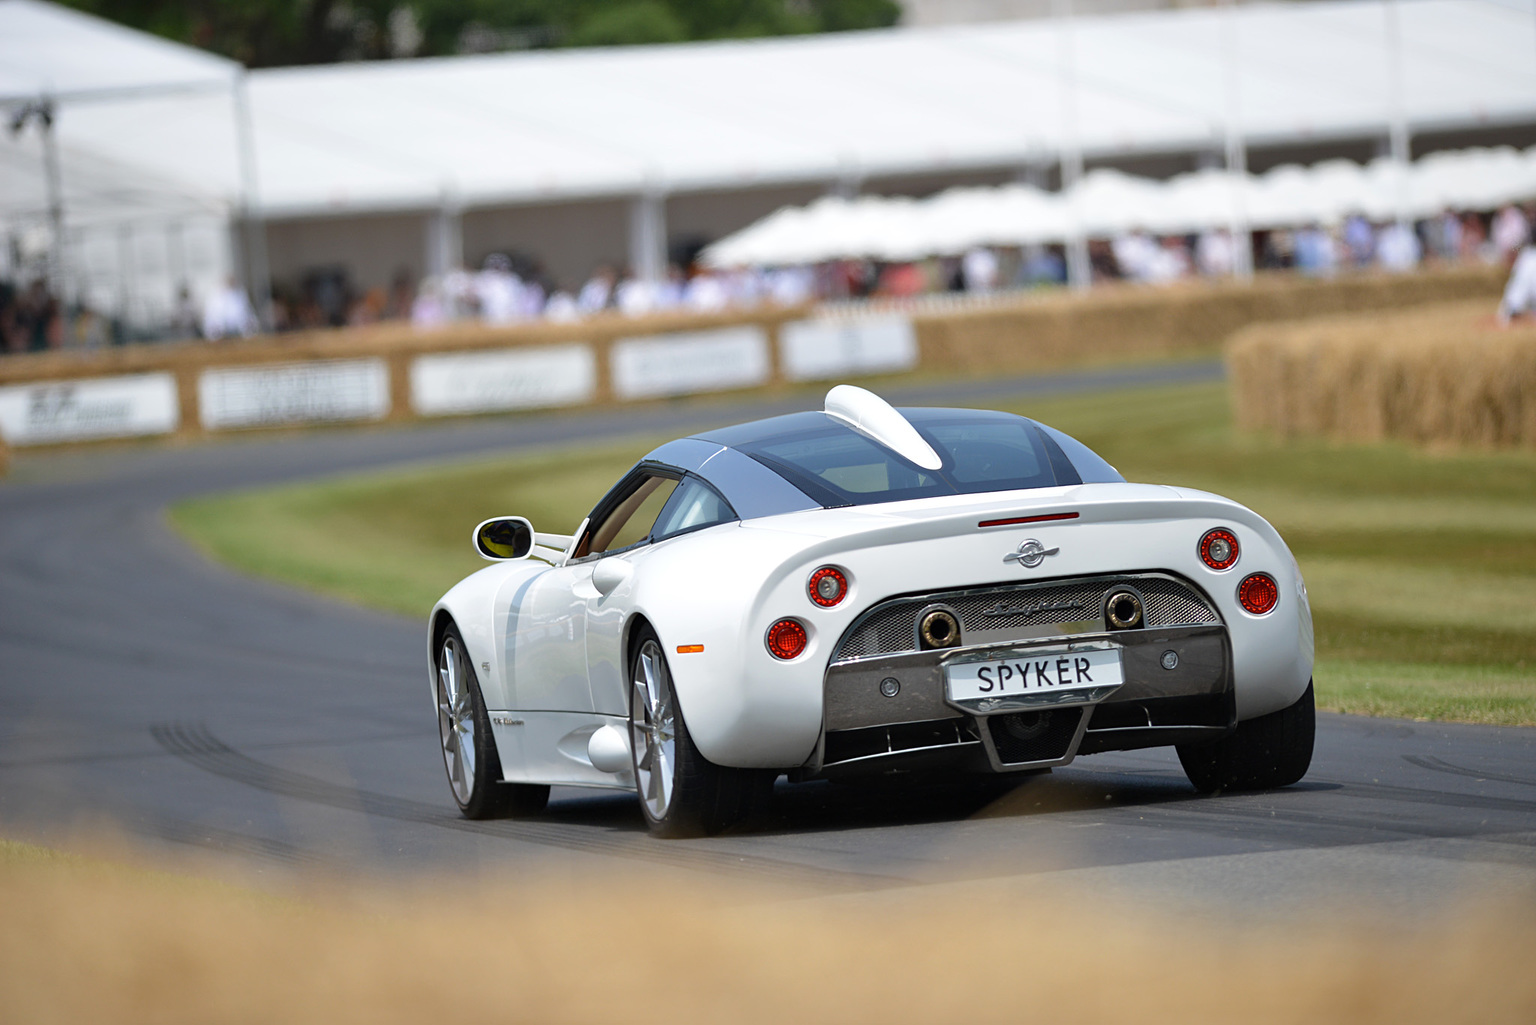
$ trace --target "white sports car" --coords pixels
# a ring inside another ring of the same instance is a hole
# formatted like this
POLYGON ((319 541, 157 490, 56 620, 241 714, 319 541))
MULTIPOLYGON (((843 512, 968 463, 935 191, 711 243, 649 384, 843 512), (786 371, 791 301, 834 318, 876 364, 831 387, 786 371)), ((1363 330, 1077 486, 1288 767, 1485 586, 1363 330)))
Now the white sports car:
POLYGON ((1313 750, 1313 631, 1306 590, 1292 554, 1269 523, 1242 505, 1206 492, 1129 482, 1079 441, 1016 414, 963 409, 894 408, 869 391, 843 384, 828 392, 824 410, 779 416, 674 441, 654 450, 619 480, 572 536, 538 533, 519 516, 486 520, 475 529, 475 548, 495 564, 462 580, 436 604, 429 621, 430 675, 451 791, 466 817, 537 813, 555 784, 635 790, 653 833, 670 837, 716 831, 752 813, 783 773, 792 781, 871 774, 1036 771, 1099 752, 1174 744, 1190 781, 1202 791, 1286 786, 1305 775, 1313 750))

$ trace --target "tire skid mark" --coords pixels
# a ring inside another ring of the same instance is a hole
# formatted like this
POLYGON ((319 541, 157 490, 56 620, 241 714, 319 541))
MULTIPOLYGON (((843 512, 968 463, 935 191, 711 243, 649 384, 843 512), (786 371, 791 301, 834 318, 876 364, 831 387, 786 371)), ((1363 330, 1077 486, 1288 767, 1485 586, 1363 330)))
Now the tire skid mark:
POLYGON ((1529 779, 1493 772, 1478 771, 1449 763, 1435 756, 1403 755, 1402 759, 1416 766, 1434 771, 1468 777, 1479 780, 1486 780, 1530 786, 1536 786, 1536 780, 1529 779))
POLYGON ((142 825, 139 829, 141 833, 169 841, 222 852, 253 855, 293 865, 308 865, 319 866, 334 865, 336 860, 282 841, 178 820, 163 819, 142 825))
POLYGON ((504 838, 568 850, 656 862, 674 867, 765 877, 832 890, 868 890, 910 885, 906 879, 817 868, 757 856, 708 851, 637 837, 595 833, 538 822, 502 820, 474 821, 456 816, 437 806, 340 785, 255 760, 224 743, 201 722, 187 723, 173 722, 151 726, 151 735, 168 753, 208 773, 278 795, 376 817, 504 838))

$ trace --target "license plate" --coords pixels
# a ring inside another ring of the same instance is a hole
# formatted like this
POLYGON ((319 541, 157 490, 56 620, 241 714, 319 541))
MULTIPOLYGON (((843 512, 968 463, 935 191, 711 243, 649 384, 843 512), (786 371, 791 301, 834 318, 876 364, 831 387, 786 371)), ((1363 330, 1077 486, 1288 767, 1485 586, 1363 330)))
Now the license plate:
POLYGON ((990 659, 949 663, 944 668, 947 695, 951 701, 982 712, 1096 701, 1108 695, 1124 682, 1120 650, 1114 646, 1038 649, 1002 654, 990 659))

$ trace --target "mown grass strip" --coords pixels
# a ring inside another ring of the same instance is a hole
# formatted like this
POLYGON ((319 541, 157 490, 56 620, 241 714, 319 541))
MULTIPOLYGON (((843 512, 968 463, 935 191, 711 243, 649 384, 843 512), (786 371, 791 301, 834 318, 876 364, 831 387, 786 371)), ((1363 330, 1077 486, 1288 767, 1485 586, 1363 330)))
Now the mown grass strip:
MULTIPOLYGON (((1409 718, 1536 725, 1536 452, 1422 452, 1399 444, 1341 445, 1315 441, 1283 441, 1234 431, 1223 385, 1196 384, 996 403, 1064 429, 1099 451, 1132 480, 1188 486, 1232 496, 1270 519, 1289 540, 1308 580, 1318 637, 1317 693, 1324 708, 1409 718)), ((469 532, 489 515, 519 512, 551 532, 572 530, 616 477, 661 439, 645 438, 589 447, 350 477, 313 484, 215 496, 180 504, 170 513, 176 526, 209 554, 241 570, 391 611, 420 616, 454 582, 484 565, 469 549, 469 532)))

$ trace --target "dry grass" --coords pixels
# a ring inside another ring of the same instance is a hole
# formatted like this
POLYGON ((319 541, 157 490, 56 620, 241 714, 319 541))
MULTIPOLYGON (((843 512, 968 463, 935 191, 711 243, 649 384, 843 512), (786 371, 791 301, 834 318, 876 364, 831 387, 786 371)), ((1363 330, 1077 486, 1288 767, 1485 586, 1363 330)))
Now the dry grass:
POLYGON ((1351 441, 1376 441, 1390 438, 1431 445, 1536 447, 1536 325, 1495 330, 1486 303, 1463 302, 1432 305, 1390 315, 1355 315, 1249 327, 1235 336, 1227 349, 1235 417, 1241 429, 1274 431, 1287 436, 1313 435, 1351 441))
POLYGON ((1478 909, 1410 928, 1377 920, 1305 917, 1242 925, 1113 905, 1107 898, 959 901, 918 891, 888 891, 855 899, 775 900, 751 891, 610 877, 580 881, 558 876, 451 890, 383 883, 332 885, 300 899, 274 900, 223 886, 66 859, 0 853, 0 1020, 17 1025, 59 1022, 161 1023, 510 1021, 549 1022, 1054 1022, 1520 1022, 1536 1021, 1536 977, 1528 969, 1536 928, 1529 906, 1478 909))
POLYGON ((981 375, 1046 367, 1119 362, 1127 359, 1217 352, 1232 333, 1248 326, 1322 315, 1396 310, 1427 303, 1475 300, 1486 313, 1495 307, 1502 284, 1502 270, 1478 267, 1447 269, 1412 275, 1356 275, 1321 281, 1289 274, 1261 275, 1250 284, 1196 282, 1157 288, 1130 286, 1097 288, 1089 295, 1066 292, 1032 296, 1021 301, 916 316, 915 321, 925 371, 950 371, 981 375))

